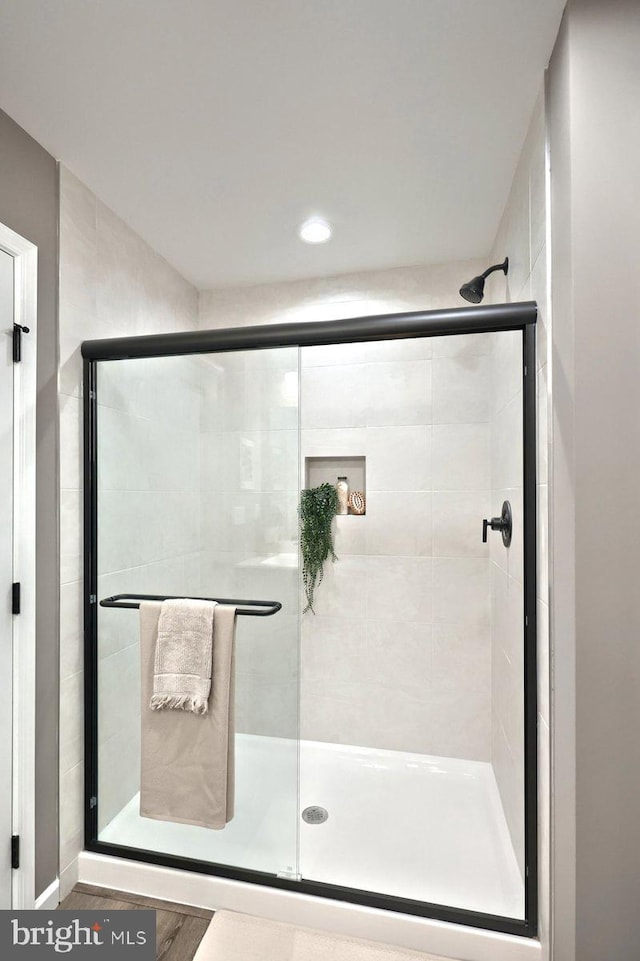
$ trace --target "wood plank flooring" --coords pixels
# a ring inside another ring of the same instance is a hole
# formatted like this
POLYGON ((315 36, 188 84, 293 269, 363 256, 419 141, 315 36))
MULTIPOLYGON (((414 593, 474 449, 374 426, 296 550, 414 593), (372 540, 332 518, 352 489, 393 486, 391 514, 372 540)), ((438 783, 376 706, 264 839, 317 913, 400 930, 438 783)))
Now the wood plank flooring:
POLYGON ((156 911, 157 938, 156 943, 156 961, 191 961, 214 913, 201 908, 168 902, 119 891, 78 883, 67 897, 59 906, 59 910, 136 910, 151 909, 156 911))

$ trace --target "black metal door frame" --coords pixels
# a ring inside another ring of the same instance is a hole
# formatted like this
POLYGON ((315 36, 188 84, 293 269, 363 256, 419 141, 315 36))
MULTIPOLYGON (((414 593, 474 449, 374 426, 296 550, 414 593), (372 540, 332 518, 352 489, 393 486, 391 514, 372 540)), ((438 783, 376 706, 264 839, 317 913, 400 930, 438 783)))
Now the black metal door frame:
POLYGON ((285 324, 86 341, 81 347, 84 360, 84 602, 85 631, 85 848, 93 852, 246 882, 525 937, 536 937, 538 925, 537 763, 536 548, 536 375, 535 346, 536 302, 390 314, 328 322, 285 324), (507 329, 523 332, 522 374, 523 382, 524 625, 525 853, 525 919, 508 918, 308 880, 296 881, 269 874, 98 841, 98 760, 97 555, 98 543, 97 510, 98 476, 97 449, 97 364, 112 360, 286 347, 297 347, 386 340, 499 332, 507 329))

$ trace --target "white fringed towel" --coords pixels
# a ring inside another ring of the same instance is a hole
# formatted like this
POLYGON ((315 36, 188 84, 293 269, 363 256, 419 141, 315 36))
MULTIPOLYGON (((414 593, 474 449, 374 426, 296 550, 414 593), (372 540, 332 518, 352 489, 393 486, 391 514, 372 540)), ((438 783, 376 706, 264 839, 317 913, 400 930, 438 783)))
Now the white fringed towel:
POLYGON ((189 711, 199 715, 207 714, 211 683, 213 630, 215 602, 195 599, 179 598, 162 601, 155 650, 153 692, 149 705, 152 710, 171 709, 189 711))
POLYGON ((141 765, 140 816, 148 818, 221 829, 232 819, 234 811, 235 725, 234 719, 235 655, 235 607, 219 604, 215 608, 213 622, 212 684, 208 712, 201 716, 185 710, 152 710, 149 706, 153 687, 155 651, 161 608, 161 602, 141 602, 140 607, 141 676, 141 765))

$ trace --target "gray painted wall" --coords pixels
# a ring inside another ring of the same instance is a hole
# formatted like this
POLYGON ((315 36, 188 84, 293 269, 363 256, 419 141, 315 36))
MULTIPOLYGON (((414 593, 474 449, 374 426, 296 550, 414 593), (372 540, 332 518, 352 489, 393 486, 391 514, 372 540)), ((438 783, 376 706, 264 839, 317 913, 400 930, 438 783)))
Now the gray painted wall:
POLYGON ((637 506, 640 471, 640 272, 638 268, 640 137, 636 96, 640 86, 640 4, 635 0, 570 0, 549 73, 552 192, 554 363, 554 549, 555 743, 555 961, 625 961, 637 957, 640 940, 640 835, 637 818, 640 804, 640 611, 638 604, 640 513, 637 506), (573 868, 575 837, 575 903, 573 868))
POLYGON ((36 869, 35 895, 39 895, 58 875, 57 793, 58 665, 57 435, 57 274, 58 190, 56 160, 4 113, 0 110, 0 221, 38 246, 38 320, 37 491, 37 655, 36 700, 36 869))

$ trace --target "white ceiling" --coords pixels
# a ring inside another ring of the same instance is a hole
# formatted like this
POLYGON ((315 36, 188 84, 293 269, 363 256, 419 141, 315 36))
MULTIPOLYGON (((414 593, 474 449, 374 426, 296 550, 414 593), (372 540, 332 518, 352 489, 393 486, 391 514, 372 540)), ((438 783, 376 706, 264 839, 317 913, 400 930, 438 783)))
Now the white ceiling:
POLYGON ((0 4, 0 105, 200 289, 484 256, 491 246, 557 29, 565 0, 22 0, 0 4), (297 225, 314 212, 334 223, 334 238, 327 245, 310 247, 297 240, 297 225))

